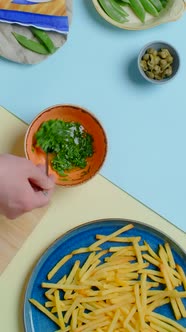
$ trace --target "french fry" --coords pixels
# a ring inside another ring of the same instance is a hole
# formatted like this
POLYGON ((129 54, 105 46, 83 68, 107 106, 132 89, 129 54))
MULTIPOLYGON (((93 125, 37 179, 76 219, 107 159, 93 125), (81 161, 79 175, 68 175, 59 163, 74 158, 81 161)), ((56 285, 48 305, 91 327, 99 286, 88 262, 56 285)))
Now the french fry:
POLYGON ((170 299, 169 298, 166 298, 162 299, 158 299, 149 304, 147 308, 147 313, 148 315, 152 313, 152 311, 153 311, 157 308, 159 308, 164 305, 168 303, 170 303, 170 299))
POLYGON ((123 227, 118 230, 107 236, 105 236, 101 239, 97 241, 89 247, 90 249, 91 250, 95 248, 100 246, 102 244, 108 241, 112 241, 113 239, 114 238, 123 233, 133 228, 134 226, 131 224, 128 225, 123 227))
POLYGON ((143 258, 141 253, 141 249, 139 244, 137 240, 135 240, 134 242, 133 240, 133 244, 137 259, 137 260, 139 264, 143 264, 144 263, 143 258))
POLYGON ((135 296, 137 309, 139 314, 140 327, 142 331, 144 330, 145 326, 145 318, 143 308, 141 302, 140 295, 140 291, 139 284, 135 284, 134 288, 134 292, 135 296))
POLYGON ((180 283, 178 279, 176 277, 175 279, 174 273, 175 271, 171 269, 169 265, 168 264, 168 258, 166 253, 163 247, 163 246, 160 245, 159 254, 163 264, 167 272, 167 273, 169 276, 170 283, 171 283, 173 287, 179 286, 180 283))
POLYGON ((161 284, 166 284, 165 280, 163 279, 165 278, 155 276, 155 275, 148 274, 149 278, 152 279, 152 280, 157 282, 161 284))
POLYGON ((108 329, 108 332, 114 332, 115 330, 116 325, 120 315, 120 311, 118 308, 115 313, 112 321, 108 329))
POLYGON ((56 309, 58 316, 59 324, 61 329, 63 330, 65 329, 65 325, 63 316, 62 312, 60 308, 60 299, 59 290, 55 290, 54 294, 55 300, 56 309))
POLYGON ((145 240, 144 242, 147 248, 148 253, 149 251, 150 256, 154 258, 156 261, 160 261, 160 258, 159 257, 150 246, 145 240))
MULTIPOLYGON (((166 266, 166 265, 162 264, 161 263, 160 268, 164 276, 167 287, 168 290, 172 290, 173 288, 169 275, 169 271, 167 271, 166 266)), ((170 300, 172 307, 173 310, 176 318, 177 320, 181 319, 181 314, 177 304, 176 300, 172 298, 170 298, 170 300)))
POLYGON ((176 267, 175 261, 170 247, 169 243, 165 243, 165 247, 168 259, 168 261, 170 265, 174 270, 176 267))
POLYGON ((160 263, 160 261, 154 258, 148 254, 143 254, 143 258, 152 264, 158 267, 159 267, 160 263))
POLYGON ((132 319, 137 310, 136 304, 134 304, 130 311, 128 313, 125 320, 124 319, 123 326, 126 328, 127 327, 130 321, 132 321, 132 319))
POLYGON ((141 276, 141 303, 142 309, 145 313, 146 312, 147 298, 147 289, 146 284, 147 278, 147 274, 144 274, 144 272, 141 276))
POLYGON ((173 326, 173 322, 172 320, 166 321, 164 319, 164 321, 160 319, 156 316, 150 315, 152 316, 147 316, 147 319, 151 322, 155 324, 160 327, 164 328, 167 331, 173 332, 184 331, 183 327, 180 326, 180 324, 174 325, 173 326))
POLYGON ((177 265, 176 266, 176 267, 181 279, 185 290, 186 290, 186 276, 181 266, 177 265))
POLYGON ((173 326, 173 327, 177 328, 178 331, 185 332, 185 328, 176 322, 176 321, 165 316, 154 312, 153 314, 152 312, 152 316, 164 322, 168 323, 168 324, 173 326))
POLYGON ((162 327, 156 324, 151 322, 150 325, 151 329, 152 327, 154 331, 159 332, 167 332, 167 329, 165 329, 162 327))
POLYGON ((60 326, 59 321, 59 319, 48 310, 40 303, 34 299, 29 299, 30 302, 37 308, 47 316, 54 322, 59 326, 60 326))
POLYGON ((52 280, 51 279, 57 272, 66 262, 72 258, 72 254, 70 254, 65 256, 54 266, 54 267, 48 274, 48 280, 52 280))

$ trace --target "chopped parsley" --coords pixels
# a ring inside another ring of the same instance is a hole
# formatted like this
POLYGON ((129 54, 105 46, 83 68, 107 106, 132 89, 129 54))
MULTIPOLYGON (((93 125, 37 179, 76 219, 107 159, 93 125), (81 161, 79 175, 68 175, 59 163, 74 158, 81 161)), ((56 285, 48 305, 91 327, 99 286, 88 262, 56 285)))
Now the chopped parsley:
POLYGON ((93 139, 91 135, 85 131, 81 124, 77 122, 68 122, 56 119, 54 120, 50 120, 43 122, 39 129, 35 135, 36 142, 35 146, 41 148, 44 152, 52 154, 51 165, 52 167, 59 175, 64 176, 65 174, 64 172, 72 169, 78 167, 82 169, 86 167, 87 163, 87 157, 91 157, 93 154, 93 139))

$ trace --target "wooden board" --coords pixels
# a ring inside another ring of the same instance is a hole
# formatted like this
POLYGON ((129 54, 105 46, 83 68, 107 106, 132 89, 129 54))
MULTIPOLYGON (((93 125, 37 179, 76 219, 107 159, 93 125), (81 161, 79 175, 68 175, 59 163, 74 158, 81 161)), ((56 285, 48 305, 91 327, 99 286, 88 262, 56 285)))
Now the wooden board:
MULTIPOLYGON (((0 55, 5 58, 18 63, 31 64, 35 64, 41 62, 49 56, 38 54, 26 49, 19 44, 15 39, 12 34, 12 32, 16 32, 30 38, 34 39, 31 33, 27 27, 20 26, 15 24, 0 23, 0 55)), ((49 35, 53 41, 56 47, 62 47, 67 40, 67 35, 54 32, 48 32, 49 35)), ((71 23, 72 15, 72 0, 66 0, 67 6, 67 12, 69 20, 69 24, 71 23)))
MULTIPOLYGON (((0 275, 21 247, 22 245, 46 212, 49 207, 44 207, 46 208, 37 209, 20 217, 15 220, 9 220, 0 214, 0 275)), ((0 153, 11 153, 20 156, 24 156, 23 144, 24 140, 24 136, 27 129, 27 125, 22 122, 17 118, 7 111, 0 107, 0 116, 1 120, 0 125, 0 142, 4 142, 0 146, 0 153), (6 137, 6 140, 3 138, 6 137)))

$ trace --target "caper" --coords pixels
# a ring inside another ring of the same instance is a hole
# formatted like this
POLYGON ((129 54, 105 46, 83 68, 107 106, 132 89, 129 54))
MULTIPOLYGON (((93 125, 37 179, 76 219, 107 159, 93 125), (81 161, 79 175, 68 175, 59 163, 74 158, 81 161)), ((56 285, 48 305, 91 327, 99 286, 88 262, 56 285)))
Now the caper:
POLYGON ((160 57, 164 59, 171 54, 169 52, 167 49, 161 49, 161 51, 159 53, 160 57))
POLYGON ((165 59, 161 59, 160 62, 160 66, 163 68, 161 69, 165 69, 168 64, 166 60, 165 59))
POLYGON ((144 54, 143 58, 142 59, 147 61, 148 59, 149 61, 149 54, 144 54))
POLYGON ((164 71, 164 74, 166 77, 170 77, 172 74, 172 67, 170 66, 164 71))
POLYGON ((148 50, 147 48, 147 53, 150 54, 154 54, 154 50, 155 51, 153 48, 149 48, 148 50))
POLYGON ((158 52, 158 51, 154 49, 153 53, 151 53, 155 56, 157 56, 158 52))
POLYGON ((150 68, 154 67, 155 61, 154 62, 154 57, 151 53, 149 59, 147 62, 147 63, 150 68))
POLYGON ((170 55, 166 57, 166 61, 170 64, 174 63, 173 62, 173 57, 170 55))
POLYGON ((149 78, 154 79, 154 73, 150 71, 146 71, 146 74, 149 78))
POLYGON ((158 65, 157 64, 154 68, 154 72, 157 74, 161 73, 162 71, 161 67, 158 65))
POLYGON ((155 65, 159 64, 160 60, 160 58, 157 54, 157 57, 156 55, 154 59, 154 63, 155 65))
POLYGON ((158 74, 156 74, 154 78, 157 80, 162 80, 162 76, 158 74))
POLYGON ((146 71, 148 70, 148 66, 146 61, 145 60, 141 60, 140 65, 143 70, 146 71))

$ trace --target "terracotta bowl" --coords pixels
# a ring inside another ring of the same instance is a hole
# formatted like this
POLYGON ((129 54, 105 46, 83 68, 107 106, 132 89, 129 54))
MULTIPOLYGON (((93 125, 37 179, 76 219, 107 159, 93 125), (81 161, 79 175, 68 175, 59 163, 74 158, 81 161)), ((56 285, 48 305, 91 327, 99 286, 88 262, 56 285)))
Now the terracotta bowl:
MULTIPOLYGON (((56 180, 56 184, 67 187, 77 185, 85 182, 92 178, 100 169, 104 162, 106 157, 107 149, 107 140, 105 132, 99 121, 95 117, 95 116, 85 109, 81 107, 73 105, 57 105, 46 109, 42 112, 33 120, 28 129, 26 133, 24 145, 25 153, 26 157, 31 160, 35 164, 41 164, 45 165, 46 159, 46 154, 39 148, 34 148, 35 138, 35 134, 38 130, 42 123, 51 119, 59 119, 70 122, 70 121, 79 122, 84 128, 93 138, 93 146, 94 152, 92 157, 87 158, 87 163, 86 167, 82 169, 78 168, 75 168, 67 172, 68 175, 66 177, 62 177, 53 170, 49 163, 49 174, 54 174, 56 180)), ((49 157, 50 160, 50 154, 49 157)))

